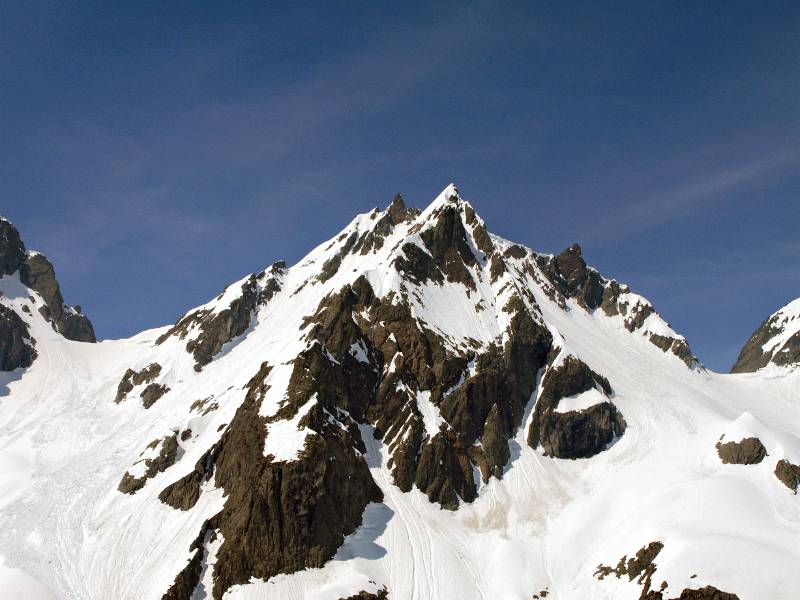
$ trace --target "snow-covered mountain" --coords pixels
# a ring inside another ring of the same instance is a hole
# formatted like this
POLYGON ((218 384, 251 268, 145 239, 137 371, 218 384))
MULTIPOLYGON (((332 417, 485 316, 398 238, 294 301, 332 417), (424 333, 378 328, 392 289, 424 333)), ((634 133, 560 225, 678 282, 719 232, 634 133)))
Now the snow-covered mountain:
POLYGON ((399 195, 386 210, 362 214, 290 269, 280 261, 233 284, 171 325, 124 340, 94 342, 89 319, 64 304, 54 279, 30 276, 44 256, 26 251, 11 223, 0 221, 0 360, 0 588, 11 598, 473 599, 778 599, 799 597, 800 503, 795 493, 800 476, 800 370, 797 363, 798 300, 770 318, 746 345, 733 375, 708 372, 648 300, 586 265, 577 244, 554 257, 494 236, 451 184, 423 211, 407 208, 399 195))
POLYGON ((732 373, 754 372, 771 364, 779 366, 790 366, 800 364, 800 297, 774 313, 754 332, 742 350, 732 369, 732 373))

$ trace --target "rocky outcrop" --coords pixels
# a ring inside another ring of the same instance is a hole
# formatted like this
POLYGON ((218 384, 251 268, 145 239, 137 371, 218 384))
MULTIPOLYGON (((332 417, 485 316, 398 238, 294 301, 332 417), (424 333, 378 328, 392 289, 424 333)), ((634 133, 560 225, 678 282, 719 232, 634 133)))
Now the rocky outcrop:
POLYGON ((623 556, 614 568, 600 564, 595 571, 595 577, 601 580, 613 573, 619 579, 626 575, 629 581, 637 580, 637 584, 642 586, 642 598, 646 598, 651 590, 653 576, 657 567, 654 561, 664 546, 660 541, 654 541, 637 551, 634 557, 630 558, 623 556))
POLYGON ((130 494, 134 494, 145 485, 146 481, 154 477, 159 473, 163 472, 168 468, 175 464, 178 454, 179 445, 177 439, 177 432, 162 439, 155 440, 149 444, 143 455, 149 451, 153 451, 160 447, 158 454, 151 458, 144 458, 144 470, 142 475, 137 477, 128 472, 124 474, 118 486, 118 490, 123 493, 130 494))
POLYGON ((145 409, 149 408, 158 400, 170 390, 170 388, 162 384, 151 383, 142 390, 141 395, 143 405, 145 409))
POLYGON ((0 371, 12 371, 18 368, 29 367, 36 357, 35 341, 31 336, 27 325, 14 310, 0 303, 0 371))
POLYGON ((721 461, 725 464, 731 464, 750 465, 760 463, 767 455, 766 449, 760 440, 754 437, 749 437, 740 441, 722 442, 721 440, 716 444, 716 448, 721 461))
POLYGON ((753 333, 744 346, 731 370, 732 373, 754 372, 772 363, 778 366, 788 366, 800 363, 800 298, 773 314, 753 333))
MULTIPOLYGON (((376 251, 383 247, 386 237, 391 234, 396 226, 411 219, 419 214, 419 210, 407 208, 401 195, 397 194, 390 205, 380 218, 377 217, 377 209, 371 214, 370 218, 377 219, 372 228, 358 236, 349 251, 363 255, 376 251)), ((343 255, 339 254, 339 264, 343 255)))
POLYGON ((94 343, 96 340, 92 324, 86 316, 82 314, 79 306, 72 308, 65 304, 56 278, 53 266, 47 258, 40 254, 29 254, 20 269, 20 278, 22 283, 40 294, 47 305, 39 310, 45 318, 53 323, 54 328, 66 338, 71 340, 94 343))
POLYGON ((0 217, 0 276, 11 275, 18 271, 27 257, 27 252, 16 227, 9 221, 0 217))
POLYGON ((626 426, 625 420, 616 408, 611 402, 603 402, 585 409, 560 413, 551 413, 544 415, 541 422, 540 441, 546 456, 570 459, 589 458, 604 450, 616 439, 624 433, 626 426))
MULTIPOLYGON (((547 281, 541 282, 543 291, 566 309, 566 299, 573 298, 581 307, 590 312, 600 308, 606 316, 622 315, 625 328, 632 333, 643 328, 648 317, 655 312, 655 308, 648 302, 639 298, 632 305, 624 298, 630 291, 628 287, 602 277, 598 271, 588 266, 582 256, 581 246, 573 244, 557 256, 543 255, 535 255, 536 264, 544 275, 547 281)), ((689 368, 697 362, 686 340, 681 337, 664 336, 647 332, 647 338, 663 351, 670 351, 683 361, 689 368)))
POLYGON ((178 480, 164 488, 159 495, 159 500, 175 509, 187 511, 194 507, 200 495, 202 482, 209 480, 213 474, 216 457, 220 446, 216 444, 207 450, 196 463, 192 471, 178 480))
POLYGON ((155 381, 160 374, 162 369, 161 365, 157 363, 151 363, 146 367, 137 372, 132 369, 127 369, 118 385, 115 399, 115 403, 119 403, 126 398, 129 393, 137 386, 155 381))
MULTIPOLYGON (((595 571, 595 577, 601 580, 612 574, 619 578, 627 576, 629 581, 635 581, 643 588, 638 600, 665 600, 665 591, 668 587, 668 583, 664 580, 660 585, 658 590, 653 589, 653 577, 657 568, 655 560, 664 547, 663 543, 655 541, 640 549, 633 558, 622 557, 614 568, 600 564, 595 571)), ((724 592, 712 586, 707 586, 697 589, 691 589, 687 588, 681 591, 680 595, 670 600, 738 600, 738 596, 724 592)))
POLYGON ((777 462, 774 472, 775 475, 784 485, 795 493, 797 493, 798 485, 800 485, 800 466, 793 464, 785 459, 783 459, 777 462))
MULTIPOLYGON (((547 329, 534 319, 519 298, 510 301, 507 309, 512 315, 509 337, 503 347, 495 344, 482 353, 459 354, 447 349, 445 341, 414 319, 406 302, 393 296, 378 300, 364 277, 324 301, 308 324, 314 323, 307 337, 319 342, 348 373, 347 381, 363 381, 347 395, 347 406, 339 405, 357 420, 363 416, 388 447, 391 455, 389 464, 396 484, 405 492, 415 485, 433 501, 452 510, 463 500, 470 502, 477 495, 472 466, 479 466, 485 480, 491 475, 500 476, 509 457, 508 440, 520 425, 525 405, 536 383, 536 373, 544 364, 552 340, 547 329), (425 431, 417 401, 421 395, 438 408, 447 427, 439 431, 425 431), (349 353, 350 347, 363 345, 372 364, 354 362, 349 353), (470 360, 475 362, 474 372, 467 373, 470 360)), ((317 381, 327 377, 321 373, 315 373, 317 381)), ((320 361, 329 370, 330 361, 320 361)))
POLYGON ((0 276, 11 275, 18 272, 22 283, 40 294, 46 305, 39 310, 46 320, 51 322, 55 330, 68 339, 77 341, 92 342, 96 341, 92 324, 87 317, 83 315, 79 306, 71 307, 64 303, 52 264, 42 254, 27 251, 18 231, 8 220, 0 218, 0 276))
MULTIPOLYGON (((160 345, 174 336, 182 340, 193 333, 186 345, 186 351, 193 355, 196 363, 194 369, 199 372, 219 354, 225 344, 244 334, 250 326, 257 307, 268 303, 281 289, 281 279, 286 266, 283 261, 278 261, 265 271, 256 275, 252 275, 242 284, 240 294, 235 297, 228 306, 220 310, 201 308, 186 315, 155 341, 160 345)), ((218 302, 223 296, 224 292, 217 297, 218 302)))
POLYGON ((464 227, 459 208, 453 204, 448 204, 431 217, 435 220, 435 225, 423 231, 420 235, 433 260, 433 264, 444 276, 448 281, 465 285, 470 289, 475 289, 475 283, 467 267, 475 266, 477 262, 476 258, 467 240, 467 233, 464 227))
POLYGON ((345 598, 341 598, 338 600, 388 600, 389 598, 388 590, 384 587, 375 593, 363 591, 345 598))
MULTIPOLYGON (((247 582, 252 577, 267 579, 279 573, 289 573, 309 567, 320 567, 334 555, 346 535, 352 533, 360 523, 364 508, 370 502, 379 502, 383 497, 357 447, 364 448, 356 427, 343 429, 329 421, 321 405, 307 414, 301 425, 315 430, 316 434, 308 438, 304 449, 297 460, 277 462, 263 456, 264 440, 268 434, 268 418, 259 415, 259 407, 267 388, 266 380, 272 368, 265 363, 249 383, 247 396, 220 440, 201 460, 193 472, 178 486, 170 486, 168 495, 175 501, 179 487, 186 505, 186 490, 199 493, 199 482, 213 473, 215 485, 224 490, 226 499, 223 509, 215 518, 215 527, 223 537, 214 568, 214 598, 220 599, 230 586, 247 582)), ((306 368, 315 364, 321 355, 297 360, 283 416, 292 416, 314 377, 306 375, 306 368)), ((189 574, 178 575, 184 589, 193 581, 189 574)))
POLYGON ((190 546, 189 551, 191 555, 186 565, 176 576, 171 586, 162 596, 162 600, 190 600, 195 596, 195 592, 201 579, 205 554, 205 545, 216 533, 216 523, 218 515, 205 521, 201 527, 200 532, 190 546))
MULTIPOLYGON (((712 586, 704 586, 703 588, 695 589, 684 589, 677 598, 672 600, 738 600, 738 596, 730 593, 724 592, 712 586)), ((645 600, 662 600, 662 594, 648 596, 645 600)))
POLYGON ((582 256, 582 250, 578 244, 573 244, 557 256, 537 255, 536 258, 539 268, 552 285, 557 296, 552 298, 562 303, 564 298, 575 298, 580 305, 590 311, 600 306, 603 300, 606 283, 595 269, 588 267, 582 256))
POLYGON ((679 358, 690 368, 694 363, 695 359, 690 348, 685 340, 681 338, 666 336, 655 334, 649 334, 649 341, 665 352, 670 351, 679 358))
POLYGON ((542 447, 545 455, 560 458, 588 458, 602 451, 625 432, 626 426, 624 419, 611 401, 604 401, 584 409, 565 412, 556 412, 560 399, 597 389, 607 396, 613 393, 607 379, 594 372, 584 363, 573 356, 567 356, 560 366, 548 369, 542 381, 542 389, 534 409, 527 441, 532 448, 542 447))

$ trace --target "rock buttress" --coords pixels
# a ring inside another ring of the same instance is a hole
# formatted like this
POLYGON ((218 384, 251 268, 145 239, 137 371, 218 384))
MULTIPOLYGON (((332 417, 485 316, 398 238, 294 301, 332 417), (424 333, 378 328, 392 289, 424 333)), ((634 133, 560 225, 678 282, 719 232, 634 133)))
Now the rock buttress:
POLYGON ((92 343, 96 341, 95 335, 92 324, 86 316, 81 314, 80 307, 71 308, 65 304, 55 274, 53 266, 47 258, 38 253, 29 255, 20 268, 20 278, 23 283, 41 295, 46 304, 40 311, 44 317, 52 322, 55 329, 67 339, 92 343))
MULTIPOLYGON (((252 577, 266 580, 279 573, 290 573, 310 567, 320 567, 332 557, 347 536, 360 525, 363 512, 368 502, 381 502, 382 496, 358 447, 364 448, 357 427, 343 428, 329 422, 322 403, 318 403, 303 419, 300 425, 316 432, 307 437, 304 448, 296 460, 275 462, 263 455, 264 441, 268 435, 269 418, 259 415, 260 404, 267 389, 266 380, 271 368, 266 363, 250 381, 247 396, 219 441, 180 484, 169 487, 167 497, 184 494, 181 500, 190 508, 194 505, 200 484, 213 471, 214 483, 225 491, 225 506, 215 518, 215 523, 224 540, 218 551, 213 573, 214 581, 213 597, 219 600, 231 585, 247 583, 252 577), (185 493, 193 497, 186 501, 185 493)), ((290 418, 315 393, 323 391, 324 383, 312 390, 313 375, 307 374, 307 368, 324 355, 309 354, 297 359, 286 403, 279 417, 290 418)))
MULTIPOLYGON (((477 492, 472 469, 478 466, 485 481, 492 475, 499 477, 510 456, 508 440, 520 425, 525 406, 536 384, 537 371, 544 366, 552 339, 546 328, 534 320, 518 296, 509 301, 506 311, 513 315, 506 342, 502 347, 495 344, 477 354, 474 350, 462 355, 449 350, 444 340, 415 319, 405 299, 390 295, 378 300, 364 277, 324 300, 307 323, 313 326, 306 338, 318 342, 343 368, 348 380, 361 381, 336 407, 347 411, 359 423, 362 417, 375 428, 375 435, 388 446, 390 454, 389 466, 396 484, 405 492, 415 485, 433 501, 453 510, 461 500, 472 501, 477 492), (425 431, 417 400, 422 395, 427 395, 431 403, 437 406, 448 426, 439 431, 425 431), (350 351, 354 347, 363 347, 369 363, 354 361, 350 351), (468 362, 475 360, 475 372, 468 372, 468 362)), ((335 390, 338 383, 334 380, 329 387, 335 390)))
POLYGON ((584 409, 565 412, 555 412, 562 398, 576 395, 596 388, 607 396, 613 393, 607 379, 594 372, 584 363, 573 356, 568 356, 560 366, 548 369, 543 379, 541 393, 535 406, 528 434, 528 444, 534 449, 541 445, 546 456, 574 459, 591 457, 605 449, 613 440, 624 433, 626 426, 624 419, 611 401, 604 401, 584 409))

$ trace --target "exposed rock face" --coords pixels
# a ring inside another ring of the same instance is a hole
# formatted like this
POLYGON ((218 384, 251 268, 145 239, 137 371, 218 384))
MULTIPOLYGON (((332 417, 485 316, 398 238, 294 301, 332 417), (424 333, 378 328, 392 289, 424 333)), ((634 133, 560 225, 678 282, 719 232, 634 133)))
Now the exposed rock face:
POLYGON ((155 457, 143 459, 145 468, 143 475, 141 477, 137 477, 127 472, 124 475, 118 486, 118 490, 123 493, 133 494, 143 487, 147 480, 164 471, 175 463, 178 455, 178 448, 177 433, 162 439, 155 440, 149 444, 146 450, 153 450, 160 447, 159 453, 155 457))
POLYGON ((27 256, 27 252, 17 229, 7 220, 0 218, 0 276, 10 275, 18 271, 23 263, 27 256))
MULTIPOLYGON (((678 598, 672 600, 738 600, 738 596, 734 594, 724 592, 712 586, 707 586, 697 589, 684 589, 678 598)), ((649 596, 644 600, 661 600, 661 594, 657 596, 649 596)))
MULTIPOLYGON (((476 498, 481 479, 502 478, 511 456, 510 439, 518 432, 542 372, 542 392, 535 406, 528 440, 557 458, 588 458, 605 449, 625 431, 625 420, 608 397, 613 393, 608 381, 574 356, 545 371, 549 358, 558 354, 533 292, 520 282, 525 275, 543 281, 536 254, 489 235, 479 217, 455 196, 435 205, 421 220, 409 223, 415 216, 398 196, 386 212, 365 214, 326 247, 325 261, 300 264, 304 282, 290 293, 294 295, 350 273, 353 256, 376 252, 399 226, 405 235, 392 237, 393 251, 386 255, 403 285, 376 293, 365 274, 324 297, 300 328, 304 349, 291 359, 291 371, 282 400, 264 413, 262 405, 274 370, 266 361, 248 383, 246 398, 218 441, 206 450, 190 472, 160 491, 161 501, 177 510, 190 511, 206 505, 198 500, 210 485, 224 490, 225 507, 206 522, 190 548, 186 564, 165 597, 190 598, 207 563, 207 545, 214 536, 222 540, 213 568, 214 598, 221 598, 232 585, 325 564, 360 523, 366 504, 383 499, 364 458, 367 448, 363 434, 370 431, 388 452, 387 466, 397 487, 406 492, 415 486, 433 502, 452 510, 476 498), (421 316, 421 295, 438 284, 473 301, 476 311, 492 310, 494 338, 478 334, 482 341, 447 333, 421 316), (288 457, 268 449, 273 432, 296 416, 303 446, 288 457), (583 410, 558 413, 560 399, 596 388, 607 399, 583 410)), ((281 265, 249 278, 236 290, 183 317, 157 343, 177 336, 194 356, 199 370, 221 352, 222 346, 249 330, 260 306, 281 291, 281 265)), ((628 307, 628 290, 587 267, 575 245, 559 256, 542 259, 551 296, 567 311, 565 298, 575 298, 583 310, 615 310, 634 331, 655 311, 645 302, 628 307)), ((192 411, 205 414, 218 406, 209 397, 192 405, 192 411)), ((353 598, 386 598, 385 589, 375 595, 363 591, 353 598)), ((670 351, 676 339, 657 340, 670 351)))
POLYGON ((596 569, 595 576, 601 580, 613 573, 618 579, 626 575, 629 581, 636 579, 638 584, 643 587, 641 598, 648 598, 651 591, 652 579, 657 567, 654 561, 664 546, 660 541, 654 541, 637 551, 636 555, 629 559, 624 555, 614 568, 600 564, 596 569))
POLYGON ((20 278, 23 283, 40 294, 46 303, 41 312, 45 318, 52 321, 55 329, 67 339, 92 343, 96 341, 92 324, 87 317, 80 312, 79 307, 73 308, 65 305, 55 274, 52 264, 41 254, 30 254, 20 268, 20 278))
POLYGON ((771 315, 751 336, 741 351, 737 360, 731 369, 732 373, 754 372, 772 363, 779 366, 785 366, 800 364, 800 298, 771 315))
MULTIPOLYGON (((536 255, 537 264, 548 280, 551 287, 543 287, 554 299, 566 308, 565 299, 574 298, 581 307, 590 312, 599 308, 608 316, 620 315, 624 317, 624 324, 630 333, 643 328, 648 317, 655 312, 654 306, 638 299, 632 306, 622 297, 631 290, 615 281, 603 278, 597 270, 587 266, 582 256, 582 250, 578 244, 573 244, 557 256, 536 255)), ((683 361, 688 367, 692 367, 696 361, 686 340, 680 337, 672 337, 649 333, 647 337, 655 345, 664 351, 670 351, 683 361)))
POLYGON ((30 335, 27 324, 10 308, 0 303, 0 371, 9 371, 30 366, 36 357, 35 341, 30 335))
POLYGON ((649 340, 664 352, 670 351, 683 361, 689 368, 695 363, 695 359, 687 342, 681 338, 666 336, 655 334, 649 334, 649 340))
POLYGON ((92 325, 88 318, 81 313, 80 307, 71 308, 64 303, 52 264, 41 254, 27 251, 17 229, 7 220, 0 218, 0 276, 11 275, 18 272, 22 283, 40 294, 47 305, 39 310, 45 318, 52 322, 54 329, 70 340, 92 342, 96 341, 92 325))
POLYGON ((750 437, 740 441, 722 442, 721 441, 716 444, 716 448, 721 461, 726 464, 733 464, 750 465, 760 463, 767 455, 766 449, 758 438, 750 437))
MULTIPOLYGON (((284 261, 278 261, 265 271, 257 275, 252 275, 242 284, 240 292, 227 307, 217 310, 205 308, 194 311, 181 318, 176 324, 158 338, 156 343, 161 344, 175 335, 182 340, 191 332, 198 329, 198 333, 187 342, 186 349, 196 359, 195 370, 199 372, 220 352, 225 344, 244 334, 250 327, 254 312, 258 306, 268 303, 281 288, 281 278, 285 268, 284 261)), ((223 293, 216 300, 222 299, 223 293)))
MULTIPOLYGON (((363 447, 356 427, 344 430, 328 421, 322 405, 308 413, 301 424, 318 432, 307 438, 305 448, 296 461, 274 462, 263 454, 264 440, 268 434, 268 420, 258 414, 261 401, 267 389, 266 380, 271 368, 265 364, 249 383, 247 397, 218 443, 204 459, 203 476, 194 472, 186 477, 192 482, 200 480, 213 470, 215 484, 225 490, 226 500, 223 510, 214 518, 215 527, 224 536, 214 568, 214 598, 220 599, 231 585, 248 582, 251 577, 267 579, 278 573, 289 573, 309 567, 320 567, 331 558, 346 536, 356 530, 367 503, 382 501, 382 495, 357 447, 363 447)), ((317 358, 297 361, 293 378, 295 382, 284 411, 295 414, 301 396, 306 396, 306 387, 311 380, 305 373, 307 365, 313 366, 317 358)), ((184 570, 173 585, 187 589, 193 580, 184 570)))
POLYGON ((156 363, 152 363, 138 372, 131 369, 127 369, 118 385, 117 392, 115 399, 115 403, 119 403, 127 397, 128 393, 132 391, 135 387, 143 384, 152 382, 160 375, 162 368, 160 364, 156 363))
POLYGON ((613 393, 607 379, 593 372, 585 363, 573 356, 568 356, 559 367, 549 369, 543 379, 542 390, 535 407, 528 435, 528 443, 533 449, 541 445, 546 455, 561 458, 588 458, 602 451, 625 431, 626 425, 624 418, 610 401, 605 401, 581 410, 562 412, 556 412, 560 399, 597 389, 607 396, 613 393))
POLYGON ((776 477, 790 489, 795 493, 797 493, 797 489, 800 482, 800 466, 792 464, 787 460, 783 459, 777 462, 774 473, 776 477))
POLYGON ((388 600, 389 598, 388 592, 385 587, 375 593, 372 593, 364 591, 358 593, 350 596, 346 598, 341 598, 338 600, 388 600))
POLYGON ((509 456, 508 439, 520 425, 525 405, 535 385, 537 371, 544 365, 551 340, 549 332, 532 318, 521 301, 511 302, 508 311, 513 314, 509 338, 502 349, 496 345, 483 354, 460 355, 446 349, 445 341, 414 319, 406 302, 388 297, 378 302, 365 278, 323 301, 311 322, 316 323, 307 336, 316 340, 352 372, 347 379, 353 379, 355 371, 348 349, 362 345, 375 365, 360 364, 370 373, 387 371, 384 376, 359 389, 378 389, 376 394, 351 391, 347 406, 340 406, 358 420, 362 414, 389 447, 395 484, 407 492, 413 484, 445 508, 457 508, 460 499, 471 502, 477 492, 472 474, 473 465, 479 466, 485 479, 491 474, 500 476, 509 456), (428 395, 430 402, 437 406, 448 426, 439 431, 425 431, 415 398, 428 395), (466 374, 469 360, 475 360, 475 374, 466 374), (480 440, 485 442, 484 448, 474 445, 480 440))
MULTIPOLYGON (((391 234, 395 227, 419 214, 419 210, 407 208, 402 197, 398 193, 388 208, 385 214, 379 219, 371 230, 365 232, 353 239, 352 244, 349 240, 335 258, 334 263, 323 267, 323 277, 327 280, 336 272, 343 256, 349 251, 363 255, 376 251, 383 247, 386 237, 391 234)), ((377 218, 377 212, 373 211, 371 219, 377 218)))
POLYGON ((599 274, 596 270, 588 268, 582 257, 582 252, 579 244, 573 244, 555 258, 556 273, 561 279, 567 296, 577 296, 580 303, 590 310, 597 308, 601 303, 603 295, 603 288, 599 274))
POLYGON ((186 566, 181 570, 168 590, 162 595, 162 600, 191 600, 202 576, 203 563, 205 558, 205 544, 215 535, 216 523, 216 516, 204 522, 197 537, 190 546, 191 556, 186 566))
POLYGON ((143 405, 145 409, 149 408, 159 399, 171 389, 165 385, 155 384, 157 383, 151 383, 141 391, 141 396, 143 405))
MULTIPOLYGON (((658 590, 652 589, 653 584, 652 580, 657 567, 655 560, 663 548, 663 543, 655 541, 640 549, 633 558, 629 559, 625 555, 621 558, 615 568, 603 565, 598 566, 594 576, 601 580, 613 573, 618 579, 627 575, 629 581, 636 579, 636 583, 642 586, 642 591, 639 600, 664 600, 664 591, 668 586, 666 581, 661 583, 658 590)), ((679 596, 671 600, 739 600, 736 595, 721 591, 711 585, 698 589, 684 589, 679 596)))

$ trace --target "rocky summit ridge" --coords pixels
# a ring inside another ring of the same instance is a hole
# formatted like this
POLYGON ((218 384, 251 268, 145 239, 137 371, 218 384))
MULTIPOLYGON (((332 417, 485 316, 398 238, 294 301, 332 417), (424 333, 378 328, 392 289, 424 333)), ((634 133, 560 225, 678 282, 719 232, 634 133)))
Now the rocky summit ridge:
POLYGON ((799 553, 789 540, 777 562, 763 549, 800 533, 800 508, 792 494, 800 480, 800 438, 780 424, 800 418, 792 399, 799 388, 791 342, 796 320, 785 311, 770 318, 742 352, 751 375, 720 375, 707 371, 649 301, 588 265, 577 243, 556 255, 539 253, 490 233, 483 220, 451 183, 423 210, 409 208, 398 194, 387 208, 362 214, 290 268, 281 260, 230 285, 213 300, 186 313, 173 325, 93 346, 63 340, 95 341, 88 318, 64 304, 49 261, 27 251, 9 221, 0 221, 0 265, 3 269, 0 330, 3 370, 14 372, 0 401, 0 448, 27 457, 0 525, 13 532, 14 544, 0 544, 0 555, 53 595, 93 598, 534 598, 737 598, 772 596, 797 584, 796 577, 775 575, 799 553), (761 575, 748 579, 730 573, 737 560, 761 565, 761 575), (725 566, 715 557, 733 539, 743 540, 725 566), (715 503, 741 496, 741 505, 721 512, 715 503), (45 535, 58 537, 52 552, 34 541, 45 535), (689 503, 694 489, 703 489, 708 506, 689 503), (52 506, 38 499, 51 489, 52 506), (739 530, 743 517, 757 529, 739 530), (46 343, 60 352, 37 352, 46 343))

